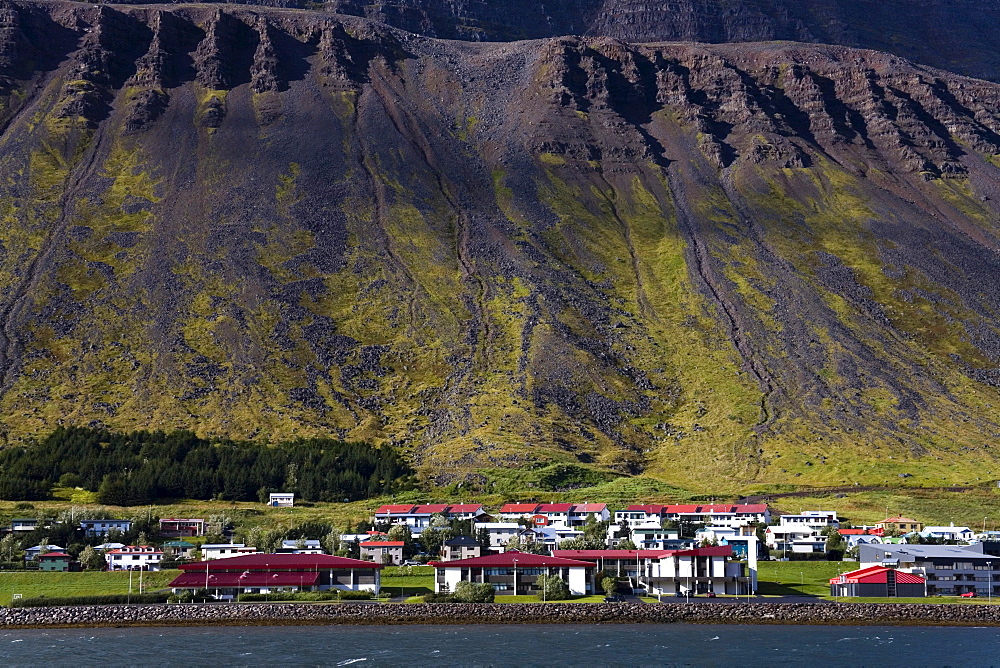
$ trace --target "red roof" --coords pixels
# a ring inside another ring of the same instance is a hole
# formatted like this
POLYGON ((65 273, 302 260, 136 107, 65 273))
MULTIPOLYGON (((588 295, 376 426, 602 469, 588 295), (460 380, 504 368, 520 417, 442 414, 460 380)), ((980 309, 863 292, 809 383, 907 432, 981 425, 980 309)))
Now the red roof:
POLYGON ((736 512, 743 513, 763 513, 768 511, 768 507, 767 504, 745 504, 735 506, 736 512))
POLYGON ((205 572, 206 568, 210 571, 232 571, 255 570, 276 571, 283 570, 304 571, 320 569, 367 568, 381 568, 381 565, 366 561, 322 554, 285 554, 266 554, 244 555, 180 565, 177 568, 186 571, 205 572))
POLYGON ((428 563, 436 568, 467 567, 514 566, 516 561, 517 566, 522 567, 547 566, 579 567, 594 567, 594 563, 553 556, 539 555, 515 551, 509 551, 504 553, 457 560, 428 563))
POLYGON ((49 552, 38 557, 39 559, 52 558, 70 558, 66 553, 58 552, 49 552))
POLYGON ((405 514, 410 512, 415 507, 412 505, 383 505, 376 510, 376 515, 383 514, 405 514))
POLYGON ((699 513, 701 506, 695 505, 669 505, 664 507, 664 511, 668 513, 699 513))
POLYGON ((896 575, 896 582, 899 584, 922 584, 926 581, 920 576, 886 567, 880 566, 874 566, 846 573, 829 580, 830 584, 860 583, 887 583, 887 575, 889 571, 895 571, 896 575))
POLYGON ((649 514, 662 514, 666 508, 666 506, 660 505, 638 505, 634 504, 627 507, 626 511, 638 512, 639 511, 645 512, 649 514))
POLYGON ((539 504, 527 504, 507 503, 500 509, 500 513, 533 513, 537 509, 539 504))
POLYGON ((536 510, 536 512, 543 513, 562 513, 569 512, 572 508, 574 504, 567 503, 562 504, 541 504, 536 510))
POLYGON ((415 514, 431 514, 444 513, 448 508, 448 504, 431 504, 429 505, 421 505, 414 508, 412 512, 415 514))
POLYGON ((401 547, 405 545, 405 541, 373 541, 369 540, 362 543, 361 542, 361 546, 366 548, 371 547, 401 547))
POLYGON ((448 512, 452 514, 467 513, 475 513, 482 509, 482 504, 458 504, 450 506, 448 512))
POLYGON ((895 516, 886 519, 877 524, 896 523, 904 523, 919 524, 916 520, 910 518, 899 516, 895 516))
POLYGON ((843 536, 850 535, 869 535, 868 530, 864 529, 838 529, 838 533, 843 536))
MULTIPOLYGON (((316 584, 319 578, 319 573, 309 571, 287 572, 245 572, 210 573, 208 577, 208 587, 257 587, 280 586, 311 586, 316 584)), ((204 573, 191 572, 182 573, 167 586, 181 588, 206 588, 206 578, 204 573)))
POLYGON ((606 504, 600 503, 587 503, 585 504, 576 504, 573 508, 573 512, 582 513, 599 513, 607 509, 606 504))

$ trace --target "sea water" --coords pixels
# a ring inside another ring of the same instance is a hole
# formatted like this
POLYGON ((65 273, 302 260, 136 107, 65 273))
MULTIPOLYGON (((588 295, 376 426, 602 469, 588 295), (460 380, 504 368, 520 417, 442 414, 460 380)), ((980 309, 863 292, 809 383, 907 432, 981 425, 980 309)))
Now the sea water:
POLYGON ((549 666, 801 666, 981 666, 1000 665, 1000 632, 993 628, 945 627, 756 626, 667 624, 661 625, 607 625, 355 626, 195 627, 0 631, 0 665, 73 666, 124 665, 147 666, 309 666, 549 666))

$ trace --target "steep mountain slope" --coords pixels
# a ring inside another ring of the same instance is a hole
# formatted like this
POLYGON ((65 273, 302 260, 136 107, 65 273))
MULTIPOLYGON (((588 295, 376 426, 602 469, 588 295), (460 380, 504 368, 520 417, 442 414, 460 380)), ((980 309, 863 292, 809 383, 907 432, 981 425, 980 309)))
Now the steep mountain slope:
POLYGON ((296 11, 203 6, 125 7, 17 3, 0 11, 0 216, 0 394, 0 414, 10 441, 61 424, 197 429, 242 438, 323 434, 398 444, 435 481, 488 480, 490 469, 566 460, 715 489, 746 480, 851 484, 911 473, 920 485, 994 475, 1000 298, 995 282, 1000 241, 1000 86, 921 67, 882 53, 797 44, 629 46, 610 39, 560 39, 502 44, 440 42, 354 19, 296 11))

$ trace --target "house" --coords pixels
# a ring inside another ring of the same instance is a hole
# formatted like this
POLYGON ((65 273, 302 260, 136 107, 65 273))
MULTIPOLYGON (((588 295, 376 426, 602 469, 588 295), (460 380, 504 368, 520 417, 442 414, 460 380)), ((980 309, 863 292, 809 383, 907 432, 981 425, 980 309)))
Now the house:
POLYGON ((849 550, 860 544, 870 544, 877 543, 879 544, 883 542, 882 536, 873 533, 866 529, 839 529, 838 532, 845 541, 849 550))
POLYGON ((695 532, 694 537, 696 542, 700 544, 705 541, 712 542, 718 542, 725 538, 734 537, 741 534, 738 529, 726 526, 705 526, 695 532))
POLYGON ((684 550, 663 551, 659 550, 555 550, 553 556, 592 562, 597 566, 599 572, 609 572, 630 578, 634 591, 645 590, 649 595, 660 596, 687 592, 725 594, 746 594, 748 590, 753 591, 754 584, 749 576, 745 574, 741 562, 732 560, 733 552, 730 546, 715 546, 684 550))
POLYGON ((592 574, 595 563, 552 556, 529 554, 513 550, 504 553, 452 561, 429 562, 435 569, 435 592, 453 592, 457 584, 462 581, 491 584, 498 593, 520 595, 537 593, 536 581, 540 575, 556 575, 566 582, 572 594, 583 595, 593 591, 592 574))
POLYGON ((50 544, 48 545, 40 545, 28 548, 25 551, 25 559, 28 561, 36 561, 39 555, 52 552, 63 552, 65 549, 57 545, 50 544))
POLYGON ((383 505, 376 510, 374 517, 375 523, 404 524, 411 528, 414 533, 418 533, 430 525, 432 516, 439 515, 449 520, 466 520, 479 521, 487 516, 481 504, 457 504, 453 505, 443 504, 415 505, 411 504, 399 504, 395 505, 383 505))
POLYGON ((474 528, 477 532, 482 531, 486 531, 489 538, 489 549, 495 551, 501 551, 506 547, 507 543, 521 531, 523 527, 515 522, 486 522, 474 524, 474 528))
POLYGON ((126 547, 125 544, 117 542, 107 542, 94 546, 94 550, 102 553, 108 551, 108 550, 119 549, 126 547))
POLYGON ((39 556, 37 560, 39 564, 39 571, 53 571, 60 572, 81 571, 80 564, 67 554, 62 552, 49 552, 39 556))
POLYGON ((114 532, 121 534, 127 533, 131 530, 133 522, 130 520, 96 519, 97 520, 80 520, 80 527, 88 537, 93 537, 98 536, 105 537, 114 532))
POLYGON ((201 519, 192 519, 167 518, 159 520, 159 535, 163 537, 171 537, 178 538, 200 536, 205 535, 205 520, 201 519))
POLYGON ((939 538, 956 542, 967 543, 971 541, 975 538, 974 532, 968 527, 961 526, 957 528, 953 523, 949 526, 926 526, 923 530, 919 532, 920 536, 926 538, 939 538))
POLYGON ((826 537, 821 535, 810 527, 806 526, 772 526, 768 527, 765 533, 765 543, 770 550, 782 552, 783 557, 788 553, 821 553, 826 551, 826 537))
POLYGON ((279 553, 311 554, 324 554, 320 540, 308 539, 310 540, 283 540, 281 547, 276 551, 279 553))
POLYGON ((441 547, 440 554, 441 560, 448 561, 478 557, 482 555, 482 548, 477 540, 469 536, 457 536, 444 542, 441 547))
POLYGON ((574 504, 570 512, 568 526, 573 527, 581 527, 586 525, 590 518, 598 522, 606 522, 611 518, 606 504, 600 503, 584 503, 582 504, 574 504))
POLYGON ((872 566, 840 575, 829 580, 831 592, 831 596, 840 597, 924 597, 926 593, 926 580, 922 576, 882 566, 872 566))
POLYGON ((392 541, 370 540, 360 543, 359 547, 361 558, 370 560, 380 564, 400 565, 403 560, 403 549, 405 545, 405 541, 392 541))
POLYGON ((892 516, 876 524, 876 527, 883 530, 884 532, 900 534, 907 534, 913 532, 918 532, 922 529, 922 524, 910 518, 901 516, 892 516))
POLYGON ((294 493, 274 492, 269 494, 268 505, 274 507, 294 507, 294 493))
POLYGON ((127 570, 159 570, 164 553, 152 546, 144 545, 142 546, 129 546, 104 552, 105 559, 108 571, 127 570))
POLYGON ((926 578, 927 595, 943 594, 948 595, 958 595, 969 592, 975 592, 980 596, 1000 595, 1000 558, 977 550, 978 546, 861 544, 859 548, 859 564, 862 569, 877 566, 883 566, 926 578))
POLYGON ((639 525, 632 528, 631 539, 638 549, 665 549, 665 544, 669 541, 680 540, 679 531, 675 529, 666 530, 661 528, 659 523, 653 523, 645 525, 639 525))
POLYGON ((737 528, 758 523, 769 524, 771 520, 771 515, 767 504, 719 504, 689 505, 632 505, 621 511, 615 512, 615 523, 625 522, 630 525, 656 523, 662 524, 665 520, 680 523, 698 523, 737 528))
POLYGON ((555 548, 558 544, 566 540, 577 538, 582 536, 584 532, 564 526, 544 526, 527 527, 521 528, 516 535, 521 542, 526 543, 540 543, 551 549, 555 548))
POLYGON ((243 593, 267 594, 279 591, 320 591, 332 589, 379 592, 381 564, 329 555, 285 554, 255 554, 180 565, 181 574, 168 585, 174 593, 204 589, 208 589, 216 599, 230 600, 243 593))
POLYGON ((40 520, 33 518, 20 518, 11 520, 11 532, 29 532, 41 527, 42 524, 40 520))
POLYGON ((796 515, 792 514, 780 515, 779 520, 779 526, 807 526, 817 531, 821 531, 828 527, 839 528, 839 520, 835 511, 804 511, 796 515))
POLYGON ((242 543, 216 544, 206 544, 201 545, 202 559, 207 561, 236 556, 259 554, 259 551, 254 547, 249 547, 242 543))
POLYGON ((165 557, 170 557, 176 559, 185 559, 190 558, 193 553, 196 549, 196 545, 180 540, 166 542, 161 546, 165 557))

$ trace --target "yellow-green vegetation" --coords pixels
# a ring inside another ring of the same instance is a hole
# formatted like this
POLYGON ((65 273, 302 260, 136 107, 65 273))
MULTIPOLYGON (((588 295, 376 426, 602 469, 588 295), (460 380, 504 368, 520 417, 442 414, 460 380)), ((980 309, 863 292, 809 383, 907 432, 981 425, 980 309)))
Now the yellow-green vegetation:
POLYGON ((401 567, 387 567, 382 570, 380 575, 381 581, 381 588, 388 591, 394 596, 402 595, 417 596, 434 592, 434 568, 429 566, 403 566, 401 567))
MULTIPOLYGON (((52 597, 75 596, 90 596, 106 594, 128 594, 131 581, 131 593, 139 593, 139 572, 112 572, 22 572, 4 571, 0 576, 0 605, 10 604, 14 594, 21 594, 23 598, 42 596, 52 597)), ((181 572, 177 570, 142 572, 142 592, 151 592, 163 589, 181 572)))

